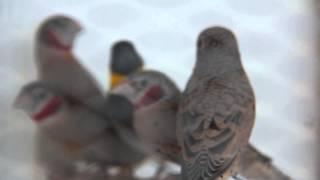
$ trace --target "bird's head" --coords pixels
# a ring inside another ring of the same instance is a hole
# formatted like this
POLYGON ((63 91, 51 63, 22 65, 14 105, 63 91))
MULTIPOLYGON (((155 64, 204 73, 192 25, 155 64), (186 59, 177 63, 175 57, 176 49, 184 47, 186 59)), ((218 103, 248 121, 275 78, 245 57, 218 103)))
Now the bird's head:
POLYGON ((69 52, 71 51, 76 37, 81 30, 82 29, 79 23, 69 17, 62 15, 58 15, 50 17, 43 22, 38 29, 37 36, 37 41, 38 45, 45 46, 48 48, 63 52, 69 52))
POLYGON ((20 109, 26 112, 31 118, 31 119, 37 123, 41 123, 47 120, 51 117, 58 113, 63 107, 65 103, 63 98, 57 94, 52 91, 46 84, 39 82, 33 82, 23 87, 22 89, 15 100, 14 105, 15 108, 20 109))
POLYGON ((175 85, 163 74, 159 72, 151 71, 141 71, 129 76, 127 80, 123 82, 111 91, 115 93, 121 94, 127 97, 134 105, 136 109, 144 108, 156 103, 165 98, 174 98, 174 96, 179 94, 179 91, 175 85))
POLYGON ((229 49, 233 49, 237 48, 236 38, 235 37, 233 33, 229 30, 225 28, 221 27, 212 27, 207 29, 206 29, 200 33, 197 43, 197 47, 199 50, 218 49, 226 48, 229 49))
POLYGON ((232 31, 223 27, 211 27, 206 29, 200 33, 197 42, 197 59, 196 66, 194 72, 197 77, 206 77, 211 76, 214 74, 217 76, 226 72, 231 71, 235 71, 241 67, 240 55, 238 46, 236 38, 232 31))

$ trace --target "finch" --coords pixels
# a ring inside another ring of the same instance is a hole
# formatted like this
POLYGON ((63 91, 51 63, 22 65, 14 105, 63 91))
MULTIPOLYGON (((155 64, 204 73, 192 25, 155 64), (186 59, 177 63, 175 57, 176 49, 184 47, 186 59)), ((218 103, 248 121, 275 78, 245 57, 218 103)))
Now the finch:
POLYGON ((129 166, 141 160, 142 156, 140 153, 120 139, 118 135, 112 127, 112 122, 117 120, 122 121, 126 118, 132 118, 133 108, 132 104, 124 97, 116 95, 110 95, 106 97, 104 105, 104 112, 97 112, 97 109, 92 108, 73 97, 65 94, 49 84, 40 81, 36 81, 24 86, 14 102, 15 107, 24 110, 37 126, 37 135, 36 154, 38 163, 43 166, 49 179, 61 179, 71 178, 77 174, 75 166, 77 162, 82 161, 96 164, 102 170, 98 173, 105 173, 103 169, 112 166, 129 166), (120 113, 117 109, 121 109, 121 115, 116 114, 120 113))
MULTIPOLYGON (((132 124, 134 132, 137 136, 139 147, 145 147, 150 152, 158 152, 163 156, 175 162, 179 162, 180 147, 178 146, 176 134, 176 117, 178 102, 179 104, 180 91, 172 80, 163 73, 155 71, 142 71, 132 74, 122 83, 112 90, 112 93, 123 95, 129 99, 133 104, 135 108, 134 113, 134 118, 132 124)), ((130 140, 135 136, 131 136, 130 140)))
POLYGON ((40 25, 36 34, 35 43, 35 60, 38 73, 38 80, 43 81, 65 93, 71 94, 79 100, 83 101, 85 103, 95 106, 97 101, 101 100, 103 94, 96 81, 77 59, 72 52, 74 46, 74 42, 82 29, 81 25, 75 20, 69 17, 62 15, 57 15, 48 18, 40 25))

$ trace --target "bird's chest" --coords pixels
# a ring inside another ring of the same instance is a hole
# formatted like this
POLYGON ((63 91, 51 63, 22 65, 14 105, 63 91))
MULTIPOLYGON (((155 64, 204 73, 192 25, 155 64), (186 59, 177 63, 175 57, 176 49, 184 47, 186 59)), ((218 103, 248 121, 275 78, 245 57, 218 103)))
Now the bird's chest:
POLYGON ((70 141, 66 140, 61 142, 59 146, 60 146, 60 150, 64 152, 67 156, 73 157, 75 159, 83 161, 103 161, 106 159, 110 159, 112 155, 111 156, 112 153, 108 151, 107 145, 104 143, 102 137, 97 137, 96 139, 91 141, 92 142, 88 141, 85 143, 79 143, 74 141, 70 141))
POLYGON ((135 113, 134 123, 134 127, 140 139, 150 144, 157 145, 164 143, 172 142, 176 137, 176 113, 168 108, 169 109, 149 108, 148 109, 142 110, 135 113))

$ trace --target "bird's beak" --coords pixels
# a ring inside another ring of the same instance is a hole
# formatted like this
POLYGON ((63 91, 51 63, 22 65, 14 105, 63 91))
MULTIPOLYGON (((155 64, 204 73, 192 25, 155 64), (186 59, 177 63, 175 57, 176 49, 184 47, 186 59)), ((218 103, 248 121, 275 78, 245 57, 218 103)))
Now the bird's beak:
POLYGON ((70 61, 72 62, 74 59, 74 55, 72 49, 71 49, 65 52, 65 60, 70 61))
POLYGON ((14 100, 13 104, 13 108, 21 110, 25 110, 29 108, 30 108, 30 100, 28 96, 26 95, 19 94, 15 100, 14 100))
POLYGON ((111 89, 112 89, 117 86, 124 80, 127 78, 125 77, 127 76, 116 73, 112 73, 111 78, 111 89))
POLYGON ((74 27, 76 27, 75 30, 76 28, 76 33, 81 33, 83 30, 82 25, 78 22, 74 22, 74 27))
MULTIPOLYGON (((112 89, 117 86, 124 80, 129 76, 123 75, 119 73, 112 72, 111 77, 111 89, 112 89)), ((142 70, 143 68, 143 66, 139 66, 139 68, 138 66, 134 72, 137 72, 142 70)))

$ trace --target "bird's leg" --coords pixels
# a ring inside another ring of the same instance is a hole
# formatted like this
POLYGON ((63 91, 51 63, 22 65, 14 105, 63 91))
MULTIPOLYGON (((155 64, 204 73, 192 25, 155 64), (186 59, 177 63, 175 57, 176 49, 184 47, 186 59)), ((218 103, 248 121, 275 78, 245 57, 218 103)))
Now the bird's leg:
POLYGON ((119 176, 124 177, 132 177, 133 175, 133 168, 130 166, 121 166, 119 170, 119 176))
POLYGON ((158 164, 159 166, 157 168, 156 173, 155 171, 154 178, 157 179, 161 179, 161 175, 162 175, 165 169, 165 160, 161 159, 158 160, 158 164))

